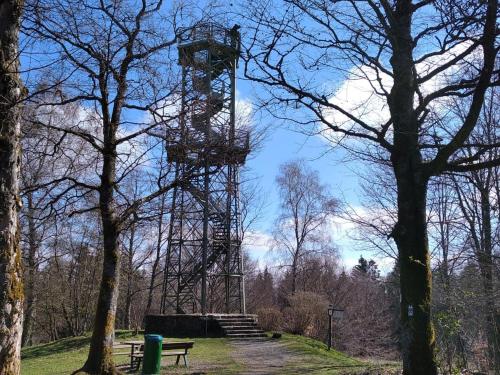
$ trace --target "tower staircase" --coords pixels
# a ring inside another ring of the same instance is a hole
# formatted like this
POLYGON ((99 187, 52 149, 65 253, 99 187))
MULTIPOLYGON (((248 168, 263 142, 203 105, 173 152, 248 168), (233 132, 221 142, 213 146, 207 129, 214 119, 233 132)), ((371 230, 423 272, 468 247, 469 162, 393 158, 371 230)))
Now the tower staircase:
POLYGON ((264 338, 268 336, 265 333, 258 325, 256 315, 221 314, 219 315, 213 315, 215 319, 224 332, 225 337, 238 339, 245 338, 264 338))
MULTIPOLYGON (((205 198, 202 190, 197 187, 191 182, 186 182, 184 188, 199 202, 204 205, 206 204, 209 210, 209 216, 212 234, 210 242, 209 251, 207 255, 206 266, 207 270, 211 269, 227 252, 229 246, 237 246, 241 245, 239 239, 232 239, 228 230, 227 223, 227 213, 225 209, 221 208, 209 197, 208 202, 205 202, 205 198)), ((191 304, 194 303, 193 298, 194 293, 192 293, 196 285, 202 277, 203 261, 199 260, 198 262, 184 265, 185 269, 191 269, 188 277, 181 280, 178 288, 179 300, 177 312, 183 314, 189 312, 184 310, 184 305, 191 309, 191 304)))

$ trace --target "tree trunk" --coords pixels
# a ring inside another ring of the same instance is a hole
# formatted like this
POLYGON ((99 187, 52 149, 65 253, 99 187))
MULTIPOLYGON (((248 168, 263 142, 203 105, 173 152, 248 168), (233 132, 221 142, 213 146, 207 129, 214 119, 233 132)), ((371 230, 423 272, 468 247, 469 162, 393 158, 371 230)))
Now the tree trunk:
POLYGON ((493 273, 494 268, 491 216, 490 189, 487 187, 480 189, 481 205, 482 226, 483 232, 481 238, 482 243, 478 251, 478 262, 483 285, 484 295, 484 305, 486 316, 486 328, 488 345, 488 349, 491 366, 495 373, 500 373, 500 328, 497 324, 498 314, 496 310, 495 297, 495 291, 493 273))
POLYGON ((18 72, 19 68, 18 53, 18 38, 23 0, 5 0, 0 3, 0 179, 0 374, 5 375, 20 374, 20 355, 23 313, 23 301, 24 297, 22 279, 21 250, 19 244, 20 231, 19 226, 18 211, 21 206, 19 191, 20 142, 20 109, 18 103, 22 97, 23 89, 18 72))
POLYGON ((155 287, 157 272, 161 256, 161 249, 163 238, 163 226, 164 214, 165 206, 166 194, 163 194, 161 198, 158 227, 157 238, 155 259, 153 264, 149 288, 148 293, 148 297, 147 304, 145 312, 145 316, 149 314, 151 309, 153 299, 153 295, 155 287))
POLYGON ((297 252, 294 256, 292 264, 292 288, 291 292, 293 296, 296 292, 297 274, 298 261, 297 256, 297 252))
POLYGON ((32 328, 36 310, 36 302, 35 279, 37 272, 36 256, 39 242, 37 237, 35 221, 35 211, 33 205, 33 193, 29 192, 27 195, 28 210, 27 214, 28 228, 28 246, 27 269, 27 275, 25 288, 26 300, 22 339, 22 346, 31 345, 32 343, 32 328))
MULTIPOLYGON (((102 276, 93 331, 88 358, 81 371, 85 373, 107 375, 120 373, 115 367, 112 355, 112 350, 114 339, 115 320, 119 287, 120 253, 118 246, 119 224, 114 207, 115 203, 113 194, 116 162, 116 149, 111 147, 104 153, 99 202, 103 233, 103 242, 104 252, 102 276)), ((114 139, 108 139, 109 144, 114 144, 114 139)), ((105 140, 108 136, 105 131, 105 140)))
POLYGON ((426 207, 427 179, 414 172, 415 164, 409 163, 405 166, 395 167, 396 171, 398 191, 398 222, 393 234, 399 251, 400 281, 401 287, 401 340, 404 375, 429 375, 438 374, 434 355, 435 338, 431 318, 431 286, 432 280, 427 236, 426 207))
POLYGON ((401 341, 404 375, 437 375, 437 369, 434 350, 435 340, 431 317, 431 291, 432 279, 428 244, 426 218, 426 206, 427 186, 430 173, 425 170, 419 148, 419 122, 413 106, 417 85, 414 72, 413 43, 411 30, 413 6, 411 1, 397 1, 392 24, 393 34, 391 40, 392 50, 391 64, 393 69, 394 81, 388 102, 394 127, 393 146, 391 160, 397 184, 397 198, 398 220, 393 231, 393 236, 398 248, 398 260, 400 268, 401 308, 401 341))
POLYGON ((123 321, 123 326, 125 329, 130 330, 131 313, 132 297, 132 280, 134 272, 133 267, 134 242, 135 238, 135 224, 132 223, 129 243, 127 265, 127 285, 125 305, 125 313, 123 321))

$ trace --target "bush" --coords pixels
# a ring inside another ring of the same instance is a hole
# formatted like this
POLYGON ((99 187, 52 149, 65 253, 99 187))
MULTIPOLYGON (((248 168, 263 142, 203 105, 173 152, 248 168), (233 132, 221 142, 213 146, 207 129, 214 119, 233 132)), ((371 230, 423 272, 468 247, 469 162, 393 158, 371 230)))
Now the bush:
POLYGON ((272 334, 272 338, 275 339, 280 339, 282 337, 282 333, 280 332, 273 332, 272 334))
POLYGON ((270 307, 268 308, 262 308, 257 310, 258 320, 259 324, 262 329, 266 331, 279 330, 282 328, 283 320, 283 315, 279 310, 275 308, 270 307))
POLYGON ((284 312, 285 322, 285 329, 289 332, 295 334, 306 335, 311 337, 318 338, 322 336, 324 332, 325 319, 327 314, 327 310, 328 304, 325 298, 321 295, 310 292, 298 292, 293 295, 288 297, 288 301, 289 307, 285 308, 284 312))

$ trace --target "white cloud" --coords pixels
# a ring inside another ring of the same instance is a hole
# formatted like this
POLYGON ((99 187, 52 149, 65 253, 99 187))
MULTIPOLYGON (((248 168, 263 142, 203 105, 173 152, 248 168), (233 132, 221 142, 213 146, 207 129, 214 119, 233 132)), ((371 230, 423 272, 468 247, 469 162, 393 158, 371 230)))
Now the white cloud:
MULTIPOLYGON (((390 117, 389 109, 383 96, 381 95, 382 89, 388 92, 391 88, 393 83, 391 77, 383 73, 380 73, 378 82, 376 72, 372 69, 366 66, 353 68, 334 96, 329 99, 329 102, 345 110, 359 119, 372 126, 381 125, 386 122, 390 117)), ((327 120, 343 129, 349 129, 353 127, 359 127, 352 120, 345 115, 335 110, 327 110, 326 116, 327 120)))
POLYGON ((272 236, 266 232, 254 230, 255 231, 248 231, 245 235, 243 242, 243 246, 249 251, 251 255, 256 257, 260 257, 267 254, 270 248, 270 243, 272 239, 272 236))
MULTIPOLYGON (((348 273, 358 262, 358 258, 362 255, 366 258, 375 260, 382 274, 386 274, 391 271, 394 265, 394 260, 388 257, 384 257, 374 253, 366 249, 362 251, 359 248, 359 242, 350 237, 350 233, 356 229, 356 225, 350 221, 342 218, 337 217, 329 221, 330 230, 335 244, 339 250, 340 264, 348 273)), ((272 235, 263 231, 254 230, 246 233, 243 243, 244 250, 247 250, 251 258, 257 261, 260 269, 263 269, 265 266, 272 267, 278 266, 279 262, 274 253, 270 251, 272 239, 272 235)), ((362 208, 358 207, 358 212, 364 212, 362 208)))
POLYGON ((236 121, 235 128, 247 129, 251 129, 254 125, 253 120, 254 108, 253 104, 249 99, 242 98, 237 95, 235 103, 236 121))
POLYGON ((252 259, 258 261, 258 266, 261 270, 266 266, 271 266, 274 264, 273 259, 271 259, 270 245, 272 240, 272 236, 267 232, 255 230, 250 231, 246 232, 243 242, 243 248, 248 251, 248 253, 252 259))
MULTIPOLYGON (((378 129, 391 118, 384 92, 390 92, 393 85, 393 79, 389 75, 365 65, 358 67, 353 67, 346 78, 333 96, 329 98, 329 102, 339 107, 373 128, 378 129)), ((462 78, 468 68, 467 61, 463 61, 459 64, 454 64, 431 78, 419 87, 421 93, 425 96, 440 89, 454 81, 462 78)), ((466 50, 471 45, 468 41, 455 46, 445 53, 429 57, 416 65, 417 74, 421 78, 438 67, 442 66, 466 50)), ((330 123, 342 129, 355 131, 359 133, 368 132, 348 117, 340 112, 329 108, 324 108, 325 119, 330 123)), ((342 139, 342 134, 331 131, 324 124, 321 132, 323 137, 330 142, 336 143, 342 139)), ((431 108, 438 112, 448 105, 447 100, 441 99, 432 102, 431 108)), ((465 60, 476 61, 481 60, 480 49, 476 49, 473 54, 469 54, 465 60)), ((415 107, 419 98, 415 95, 415 107)), ((388 64, 385 69, 392 70, 388 64)), ((351 144, 357 140, 350 139, 351 144)), ((391 137, 391 131, 387 135, 391 137)))

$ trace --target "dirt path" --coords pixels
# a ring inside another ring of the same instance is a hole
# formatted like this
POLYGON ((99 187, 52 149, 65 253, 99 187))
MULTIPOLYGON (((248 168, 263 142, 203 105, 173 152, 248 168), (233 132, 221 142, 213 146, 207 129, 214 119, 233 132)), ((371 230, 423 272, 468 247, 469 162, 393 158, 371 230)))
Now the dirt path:
POLYGON ((247 370, 240 375, 259 374, 257 375, 272 374, 282 374, 286 365, 296 357, 296 354, 289 350, 286 346, 278 340, 264 339, 247 339, 243 340, 231 340, 231 344, 235 350, 231 354, 232 358, 237 362, 243 364, 247 370))

